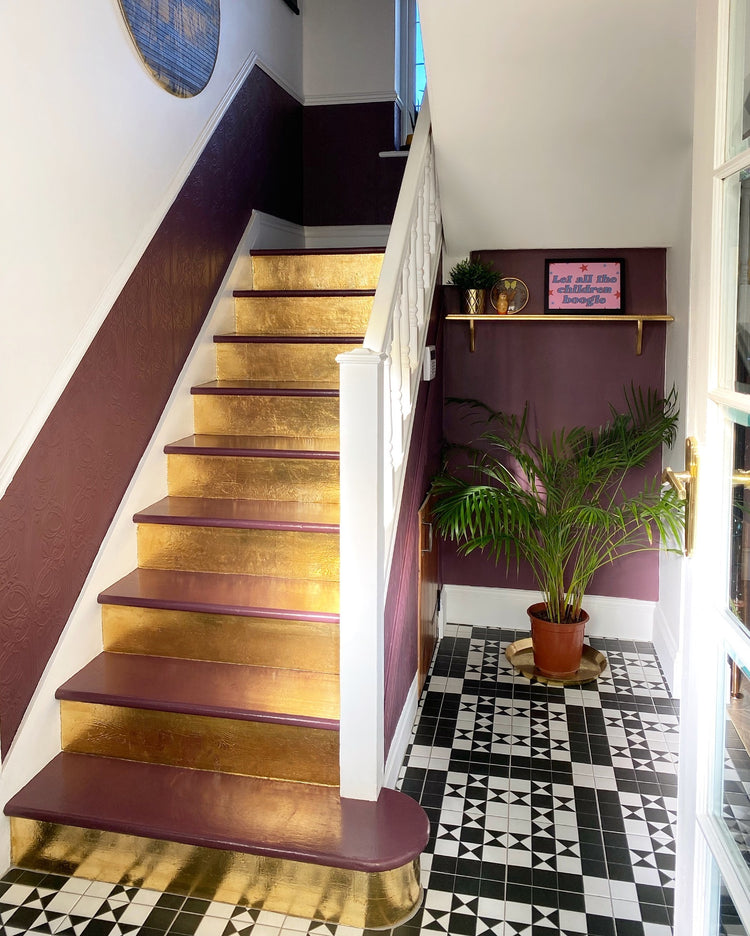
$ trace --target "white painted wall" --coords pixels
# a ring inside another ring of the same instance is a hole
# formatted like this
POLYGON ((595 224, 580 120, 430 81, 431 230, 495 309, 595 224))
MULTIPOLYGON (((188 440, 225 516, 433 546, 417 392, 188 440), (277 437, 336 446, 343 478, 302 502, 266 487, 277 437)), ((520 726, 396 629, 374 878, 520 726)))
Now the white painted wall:
POLYGON ((397 86, 396 25, 395 0, 309 0, 303 6, 304 34, 304 83, 306 104, 323 104, 394 100, 397 86))
MULTIPOLYGON (((630 0, 620 3, 575 0, 419 0, 446 239, 445 271, 473 249, 522 248, 668 247, 668 311, 677 319, 668 329, 666 385, 678 387, 684 416, 687 394, 688 325, 695 0, 630 0)), ((661 597, 652 635, 671 679, 679 668, 683 562, 667 558, 661 563, 661 597)), ((672 459, 675 468, 681 467, 684 434, 682 429, 672 459)))
POLYGON ((692 119, 692 55, 694 36, 694 4, 689 0, 628 0, 619 4, 587 0, 420 0, 420 6, 448 255, 460 256, 475 248, 589 247, 604 246, 672 246, 679 237, 690 193, 688 185, 692 119))
POLYGON ((0 207, 0 321, 4 347, 0 372, 0 497, 180 187, 225 108, 237 82, 255 58, 296 97, 302 98, 302 22, 279 0, 222 0, 220 46, 216 69, 206 89, 194 99, 177 99, 156 84, 139 61, 115 0, 78 0, 74 4, 28 0, 2 6, 0 13, 0 207))

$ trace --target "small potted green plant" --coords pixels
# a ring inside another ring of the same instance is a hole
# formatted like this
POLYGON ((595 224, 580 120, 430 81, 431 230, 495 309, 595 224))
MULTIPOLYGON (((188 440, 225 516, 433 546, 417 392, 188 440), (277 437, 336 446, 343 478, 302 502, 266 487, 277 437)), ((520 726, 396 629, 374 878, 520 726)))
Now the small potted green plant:
POLYGON ((458 262, 450 271, 449 275, 451 284, 461 289, 461 314, 484 314, 487 302, 487 294, 494 287, 501 277, 493 268, 491 264, 483 262, 479 256, 476 260, 469 257, 458 262))
POLYGON ((545 439, 531 438, 528 428, 528 402, 522 416, 497 412, 478 401, 457 401, 487 427, 475 444, 450 448, 442 471, 433 481, 434 517, 441 534, 458 542, 460 553, 484 550, 497 560, 529 563, 543 600, 529 608, 535 666, 545 676, 564 678, 573 675, 580 665, 585 624, 588 619, 581 602, 596 570, 633 552, 671 547, 684 527, 684 503, 671 488, 662 488, 660 471, 634 493, 626 481, 632 469, 645 467, 653 453, 674 442, 678 415, 675 389, 664 398, 654 390, 644 391, 631 387, 626 394, 626 412, 618 412, 610 405, 610 422, 595 430, 582 426, 559 430, 545 439))

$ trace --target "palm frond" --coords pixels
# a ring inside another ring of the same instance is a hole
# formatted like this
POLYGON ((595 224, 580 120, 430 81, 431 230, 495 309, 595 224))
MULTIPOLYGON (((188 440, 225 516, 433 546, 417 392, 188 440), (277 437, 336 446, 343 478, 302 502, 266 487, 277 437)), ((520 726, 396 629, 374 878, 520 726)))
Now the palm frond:
POLYGON ((545 438, 532 438, 529 432, 529 403, 519 415, 495 410, 478 400, 451 400, 452 404, 463 407, 472 423, 483 429, 474 444, 447 447, 443 468, 432 484, 436 524, 443 535, 456 541, 462 554, 482 549, 499 562, 528 562, 550 611, 568 617, 579 613, 583 596, 596 570, 626 555, 648 549, 675 549, 684 527, 684 506, 671 489, 662 489, 658 476, 631 495, 625 482, 633 468, 642 468, 661 446, 674 444, 678 418, 677 396, 674 388, 664 398, 654 389, 643 390, 632 385, 625 392, 625 411, 610 407, 610 420, 594 430, 584 426, 562 427, 545 438))

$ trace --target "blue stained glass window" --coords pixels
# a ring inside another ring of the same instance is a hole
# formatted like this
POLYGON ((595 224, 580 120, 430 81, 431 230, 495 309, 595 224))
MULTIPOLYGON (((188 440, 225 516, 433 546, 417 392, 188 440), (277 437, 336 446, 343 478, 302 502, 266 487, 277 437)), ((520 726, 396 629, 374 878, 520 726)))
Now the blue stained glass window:
POLYGON ((419 111, 426 85, 426 76, 420 19, 418 7, 416 13, 416 26, 415 35, 416 39, 415 58, 415 108, 419 111))

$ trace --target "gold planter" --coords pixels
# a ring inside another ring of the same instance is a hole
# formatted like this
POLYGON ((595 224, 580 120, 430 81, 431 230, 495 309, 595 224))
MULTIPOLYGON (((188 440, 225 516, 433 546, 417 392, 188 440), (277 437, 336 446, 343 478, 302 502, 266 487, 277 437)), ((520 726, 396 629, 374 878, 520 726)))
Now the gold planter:
POLYGON ((461 313, 467 315, 481 315, 485 313, 487 302, 487 290, 481 289, 464 289, 461 293, 461 313))

